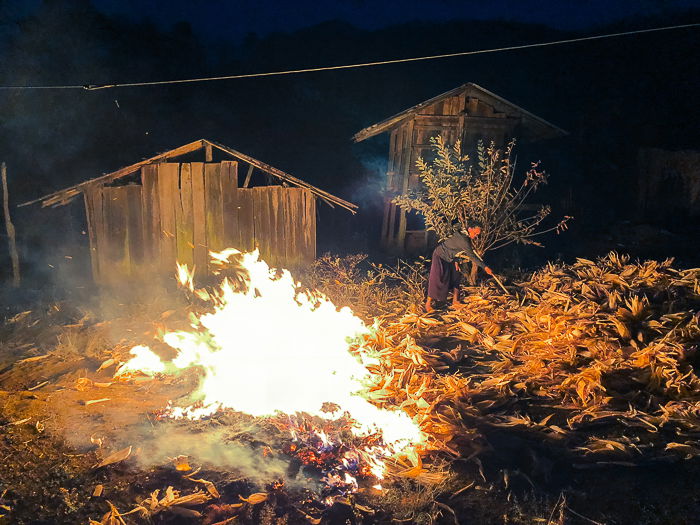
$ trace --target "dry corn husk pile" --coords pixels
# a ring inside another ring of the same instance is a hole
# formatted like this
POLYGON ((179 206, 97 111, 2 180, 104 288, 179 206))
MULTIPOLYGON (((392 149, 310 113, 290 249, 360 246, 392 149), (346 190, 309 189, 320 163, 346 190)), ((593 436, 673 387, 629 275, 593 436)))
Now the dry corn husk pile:
POLYGON ((483 286, 468 293, 463 307, 438 315, 406 315, 399 319, 385 320, 383 325, 366 342, 382 358, 370 396, 379 404, 399 406, 417 418, 429 437, 429 447, 461 455, 476 454, 489 446, 483 428, 505 427, 532 432, 560 443, 583 460, 609 459, 634 463, 653 458, 689 458, 700 454, 700 383, 697 351, 700 340, 700 269, 673 270, 672 261, 633 263, 626 257, 611 253, 595 262, 579 258, 573 265, 550 264, 519 285, 519 290, 510 296, 493 287, 483 286))

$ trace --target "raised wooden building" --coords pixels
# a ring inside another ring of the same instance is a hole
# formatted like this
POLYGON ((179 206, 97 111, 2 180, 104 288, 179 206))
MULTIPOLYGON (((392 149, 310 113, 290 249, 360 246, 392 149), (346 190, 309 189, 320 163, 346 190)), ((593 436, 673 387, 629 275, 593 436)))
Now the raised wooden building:
POLYGON ((407 214, 391 202, 393 197, 417 187, 420 182, 416 162, 419 157, 429 157, 432 147, 429 139, 440 134, 449 145, 460 139, 466 152, 474 148, 478 140, 493 141, 498 145, 503 145, 512 138, 527 142, 557 137, 567 134, 563 130, 481 87, 472 83, 468 83, 414 106, 356 133, 352 140, 359 142, 384 132, 390 133, 390 147, 386 180, 385 204, 382 223, 381 238, 382 245, 388 250, 398 254, 419 251, 426 247, 429 238, 425 229, 407 229, 407 214))
POLYGON ((316 253, 316 198, 354 213, 356 206, 247 155, 217 143, 201 139, 102 176, 56 192, 25 204, 41 202, 42 206, 62 206, 83 193, 88 226, 93 277, 98 284, 115 285, 127 281, 174 275, 177 261, 196 267, 200 273, 209 265, 208 251, 218 251, 230 247, 249 252, 258 246, 262 258, 272 265, 290 266, 314 260, 316 253))

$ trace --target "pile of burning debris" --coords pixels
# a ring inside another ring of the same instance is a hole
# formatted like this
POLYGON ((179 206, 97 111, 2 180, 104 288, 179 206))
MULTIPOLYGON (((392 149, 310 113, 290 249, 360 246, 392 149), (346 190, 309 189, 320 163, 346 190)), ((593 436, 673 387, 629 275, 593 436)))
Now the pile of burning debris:
MULTIPOLYGON (((44 380, 14 397, 2 391, 6 415, 0 423, 17 434, 17 443, 27 443, 25 434, 59 435, 58 428, 74 428, 86 421, 113 430, 109 438, 95 431, 79 454, 63 453, 72 462, 88 464, 92 508, 107 513, 91 523, 118 525, 144 519, 165 523, 184 518, 203 523, 382 523, 402 518, 406 523, 431 522, 441 513, 446 523, 456 521, 452 499, 490 484, 489 458, 501 453, 499 435, 541 443, 580 468, 673 461, 700 455, 700 355, 700 270, 675 270, 670 261, 634 263, 613 253, 594 262, 582 259, 571 265, 551 264, 514 286, 510 295, 488 285, 469 289, 462 307, 424 315, 406 301, 399 316, 394 306, 376 305, 384 315, 371 326, 318 291, 308 292, 287 272, 272 270, 255 255, 230 251, 215 255, 223 281, 220 287, 197 288, 190 270, 179 268, 179 280, 188 289, 189 312, 163 314, 157 327, 110 348, 88 344, 76 367, 55 352, 20 359, 0 373, 0 388, 19 386, 27 367, 62 361, 44 380), (254 469, 284 457, 283 475, 241 484, 245 474, 198 455, 178 433, 183 427, 194 442, 214 435, 234 454, 246 455, 242 442, 254 452, 254 469), (119 439, 119 432, 149 422, 142 436, 157 434, 160 448, 169 439, 167 466, 158 467, 155 448, 119 439), (146 471, 152 479, 117 495, 118 479, 138 479, 146 471), (467 463, 477 469, 472 478, 459 477, 456 466, 467 463), (20 418, 28 400, 39 408, 32 418, 20 418), (204 472, 189 466, 202 463, 204 472)), ((0 514, 12 511, 12 487, 7 498, 0 487, 0 514)), ((71 333, 86 333, 97 325, 82 320, 71 333)), ((382 289, 368 298, 392 298, 391 290, 382 289)), ((507 489, 507 468, 499 472, 507 489)))

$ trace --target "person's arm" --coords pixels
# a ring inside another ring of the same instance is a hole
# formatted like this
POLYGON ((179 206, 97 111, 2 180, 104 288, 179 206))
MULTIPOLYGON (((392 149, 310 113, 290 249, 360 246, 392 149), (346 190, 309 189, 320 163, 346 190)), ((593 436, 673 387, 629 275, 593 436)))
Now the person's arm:
POLYGON ((476 254, 473 249, 469 240, 466 237, 462 246, 459 247, 463 249, 459 254, 467 258, 479 267, 483 269, 489 273, 486 269, 488 268, 480 258, 476 254))

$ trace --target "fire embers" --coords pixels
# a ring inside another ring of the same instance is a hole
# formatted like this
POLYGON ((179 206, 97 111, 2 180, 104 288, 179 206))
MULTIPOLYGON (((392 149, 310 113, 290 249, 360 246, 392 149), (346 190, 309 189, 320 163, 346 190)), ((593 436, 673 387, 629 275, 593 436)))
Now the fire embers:
POLYGON ((331 498, 338 495, 345 495, 356 492, 362 484, 368 487, 380 488, 378 483, 384 476, 384 461, 393 455, 391 447, 385 445, 380 434, 358 436, 353 433, 353 421, 347 417, 330 421, 298 415, 293 417, 279 417, 273 422, 279 429, 290 433, 292 440, 284 449, 284 453, 295 459, 288 472, 289 477, 297 477, 302 469, 308 474, 321 475, 324 496, 331 498))

